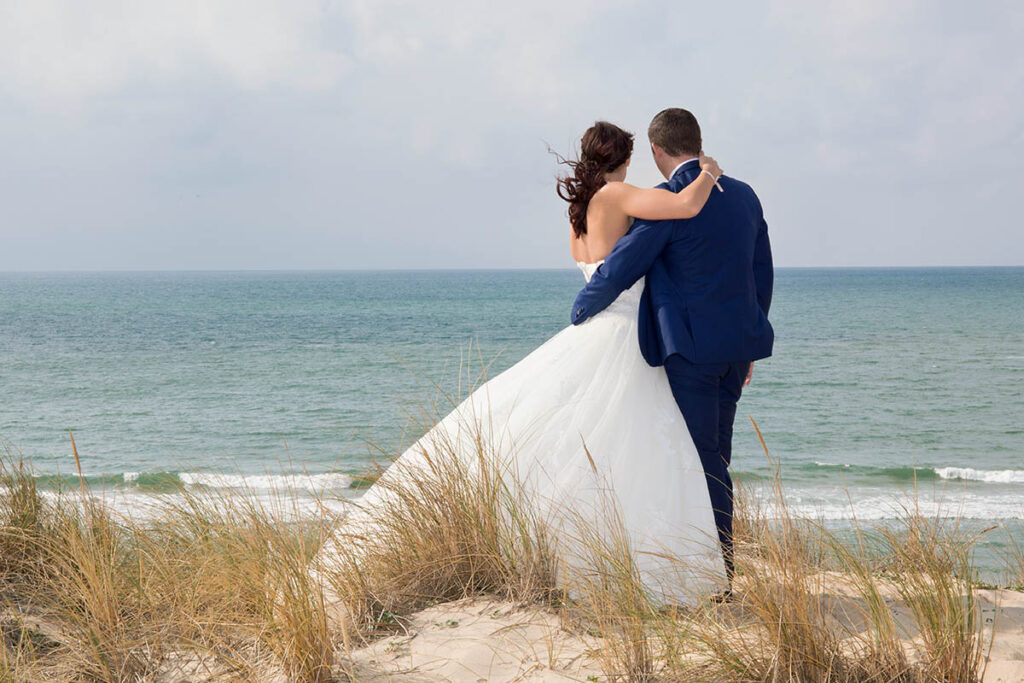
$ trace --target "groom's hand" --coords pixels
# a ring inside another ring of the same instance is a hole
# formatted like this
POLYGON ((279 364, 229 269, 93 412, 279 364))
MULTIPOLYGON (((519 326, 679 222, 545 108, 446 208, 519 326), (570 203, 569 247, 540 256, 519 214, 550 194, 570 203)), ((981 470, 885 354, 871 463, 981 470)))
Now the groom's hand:
POLYGON ((754 362, 752 361, 749 366, 748 372, 746 378, 744 382, 744 386, 748 386, 751 385, 754 366, 754 362))

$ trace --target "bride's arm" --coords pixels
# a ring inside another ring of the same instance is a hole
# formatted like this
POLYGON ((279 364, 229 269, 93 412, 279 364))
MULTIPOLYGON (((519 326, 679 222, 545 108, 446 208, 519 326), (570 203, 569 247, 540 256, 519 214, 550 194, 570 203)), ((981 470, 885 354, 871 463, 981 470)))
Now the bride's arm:
POLYGON ((716 162, 709 157, 703 157, 702 162, 702 170, 698 178, 678 193, 656 188, 641 188, 622 182, 610 182, 601 191, 608 194, 608 200, 625 214, 639 219, 652 220, 685 219, 694 217, 700 212, 710 195, 721 172, 716 162))

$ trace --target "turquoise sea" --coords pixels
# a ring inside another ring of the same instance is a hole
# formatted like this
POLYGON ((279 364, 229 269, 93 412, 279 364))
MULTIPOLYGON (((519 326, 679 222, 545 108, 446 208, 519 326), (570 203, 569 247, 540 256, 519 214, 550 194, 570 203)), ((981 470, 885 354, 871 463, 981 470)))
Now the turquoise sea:
MULTIPOLYGON (((578 271, 0 273, 0 442, 30 460, 50 488, 75 471, 67 431, 73 430, 87 476, 127 506, 185 485, 348 489, 351 476, 364 472, 377 454, 376 447, 395 452, 420 434, 405 418, 433 397, 432 382, 456 392, 460 357, 491 362, 491 374, 511 365, 567 324, 572 299, 583 282, 578 271)), ((962 516, 981 525, 997 522, 1014 534, 1024 516, 1024 268, 780 269, 771 319, 777 331, 776 356, 761 363, 740 406, 733 469, 741 479, 756 481, 770 472, 747 416, 758 420, 796 509, 826 519, 886 519, 915 487, 920 506, 929 514, 962 516)))

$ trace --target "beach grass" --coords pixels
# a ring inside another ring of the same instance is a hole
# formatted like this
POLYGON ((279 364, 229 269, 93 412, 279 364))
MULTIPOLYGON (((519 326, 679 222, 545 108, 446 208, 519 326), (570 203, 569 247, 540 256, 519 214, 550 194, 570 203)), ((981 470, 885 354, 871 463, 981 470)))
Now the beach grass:
POLYGON ((1012 534, 1009 538, 1009 545, 1004 553, 1004 557, 1007 570, 1006 573, 1005 584, 1020 590, 1024 590, 1024 541, 1016 539, 1012 534))
MULTIPOLYGON (((84 488, 42 493, 29 465, 10 453, 0 463, 0 592, 3 597, 0 681, 127 681, 274 680, 312 682, 360 680, 349 655, 372 640, 402 631, 418 609, 481 594, 559 615, 564 627, 588 643, 605 681, 979 681, 983 675, 986 650, 970 559, 975 538, 962 533, 955 521, 925 517, 909 502, 897 522, 871 527, 855 523, 852 535, 839 536, 820 522, 791 515, 778 469, 766 489, 739 491, 735 524, 737 573, 732 600, 681 607, 659 605, 641 581, 613 497, 599 530, 579 519, 571 541, 588 563, 583 576, 567 576, 550 520, 540 515, 488 440, 486 430, 468 430, 458 444, 441 440, 424 444, 421 463, 400 477, 383 476, 377 483, 388 504, 375 509, 372 535, 360 535, 357 502, 344 525, 335 514, 303 515, 286 493, 269 497, 185 487, 143 518, 115 514, 101 493, 84 488)), ((1020 549, 1008 558, 1008 574, 1019 582, 1023 565, 1020 549)))
POLYGON ((320 588, 308 573, 308 564, 322 537, 320 520, 298 521, 248 495, 227 497, 186 489, 143 521, 116 515, 100 494, 84 491, 62 491, 46 498, 37 490, 30 470, 21 461, 0 463, 0 480, 7 494, 0 498, 0 548, 5 559, 0 584, 7 607, 3 619, 5 680, 80 680, 113 681, 158 680, 162 668, 184 659, 199 681, 206 675, 260 681, 267 670, 280 670, 290 680, 330 681, 335 649, 320 588))
POLYGON ((430 604, 486 593, 520 603, 549 604, 558 599, 554 579, 556 559, 544 523, 524 500, 524 495, 480 431, 471 431, 458 445, 440 436, 424 446, 418 466, 393 470, 376 481, 377 491, 387 502, 373 508, 372 533, 362 534, 357 503, 353 503, 352 519, 335 535, 315 568, 335 598, 344 605, 340 618, 346 625, 347 636, 367 637, 401 627, 401 617, 430 604))

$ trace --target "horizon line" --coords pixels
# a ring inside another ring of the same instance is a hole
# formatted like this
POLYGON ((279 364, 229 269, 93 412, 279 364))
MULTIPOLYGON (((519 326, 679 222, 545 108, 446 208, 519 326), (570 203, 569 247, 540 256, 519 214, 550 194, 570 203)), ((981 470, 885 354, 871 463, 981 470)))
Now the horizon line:
MULTIPOLYGON (((576 270, 571 267, 521 267, 512 266, 508 267, 442 267, 424 268, 382 267, 293 268, 164 268, 142 269, 121 268, 99 269, 28 269, 8 270, 0 269, 0 275, 31 274, 104 274, 179 273, 347 273, 400 272, 526 272, 534 271, 569 272, 576 270)), ((819 265, 775 266, 775 270, 897 270, 1005 268, 1024 268, 1024 264, 976 264, 966 265, 931 264, 927 265, 819 265)))

